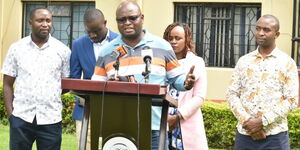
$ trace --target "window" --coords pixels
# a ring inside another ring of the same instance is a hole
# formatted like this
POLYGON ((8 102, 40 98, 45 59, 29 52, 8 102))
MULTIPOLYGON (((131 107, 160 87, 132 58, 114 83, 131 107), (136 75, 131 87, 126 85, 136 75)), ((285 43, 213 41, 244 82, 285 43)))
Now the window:
POLYGON ((85 34, 85 28, 83 22, 83 16, 86 10, 90 8, 95 8, 95 3, 93 2, 23 2, 24 17, 23 18, 23 37, 28 36, 31 32, 31 27, 28 22, 30 17, 30 11, 36 8, 41 7, 46 7, 52 11, 53 16, 52 20, 53 26, 51 31, 51 35, 61 41, 65 44, 69 46, 72 44, 72 40, 73 40, 85 34))
POLYGON ((217 67, 234 67, 238 59, 238 58, 251 51, 255 50, 257 46, 254 35, 256 21, 261 15, 261 4, 243 4, 221 3, 175 3, 175 15, 174 21, 186 23, 190 26, 193 32, 193 37, 197 54, 205 60, 206 66, 217 67))

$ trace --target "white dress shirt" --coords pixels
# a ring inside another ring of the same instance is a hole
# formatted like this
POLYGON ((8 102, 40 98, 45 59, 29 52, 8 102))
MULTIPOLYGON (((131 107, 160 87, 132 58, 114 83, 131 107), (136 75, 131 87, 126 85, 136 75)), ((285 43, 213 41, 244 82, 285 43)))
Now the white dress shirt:
POLYGON ((98 56, 99 54, 102 50, 104 45, 108 44, 109 42, 109 37, 108 39, 109 35, 109 30, 107 30, 107 34, 105 38, 102 42, 97 43, 93 43, 94 52, 96 60, 98 59, 98 56))
POLYGON ((37 125, 52 124, 62 121, 61 110, 62 110, 61 91, 61 78, 69 76, 69 67, 70 49, 61 42, 50 36, 48 42, 46 43, 40 48, 32 41, 31 36, 28 36, 11 45, 3 65, 1 72, 6 75, 11 76, 16 78, 15 83, 13 106, 13 110, 12 114, 17 117, 19 117, 25 121, 32 123, 36 115, 37 125))

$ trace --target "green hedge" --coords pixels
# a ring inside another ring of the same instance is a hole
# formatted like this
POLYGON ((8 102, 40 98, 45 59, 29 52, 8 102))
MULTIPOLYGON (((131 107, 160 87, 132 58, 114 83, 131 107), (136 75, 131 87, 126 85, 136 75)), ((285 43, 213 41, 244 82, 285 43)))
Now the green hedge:
MULTIPOLYGON (((205 102, 203 106, 202 105, 203 119, 204 117, 205 128, 208 140, 209 147, 217 148, 221 148, 232 149, 234 143, 236 128, 237 121, 236 119, 230 110, 228 105, 227 103, 223 103, 205 102)), ((289 132, 291 147, 294 148, 300 148, 300 108, 297 108, 292 111, 288 116, 289 128, 289 132)))
POLYGON ((205 129, 208 141, 209 147, 218 148, 226 148, 233 149, 230 147, 233 147, 234 143, 235 134, 237 121, 235 117, 234 117, 227 104, 228 103, 223 103, 205 102, 203 106, 202 107, 203 118, 204 118, 205 129))
POLYGON ((70 94, 66 94, 62 95, 63 108, 62 113, 63 120, 62 121, 62 128, 64 133, 75 133, 75 121, 72 117, 72 113, 75 105, 75 100, 74 95, 70 94))
MULTIPOLYGON (((75 99, 73 95, 69 94, 66 94, 62 95, 63 108, 62 113, 63 118, 62 123, 63 132, 66 133, 75 133, 75 120, 72 119, 72 113, 75 101, 75 99)), ((0 123, 6 125, 8 124, 7 115, 4 104, 3 97, 3 89, 1 85, 0 90, 0 123)))
MULTIPOLYGON (((209 147, 216 148, 221 148, 232 149, 234 142, 237 121, 230 110, 227 103, 217 103, 206 101, 202 107, 203 116, 204 120, 206 133, 207 135, 209 147)), ((64 133, 75 133, 75 120, 72 119, 72 113, 74 105, 75 100, 73 95, 69 94, 66 94, 62 96, 63 105, 63 109, 62 113, 63 115, 63 119, 62 124, 64 133)), ((288 115, 289 125, 289 130, 290 140, 292 148, 300 148, 300 108, 294 110, 288 115)), ((0 123, 4 124, 8 123, 4 106, 3 101, 3 94, 2 87, 0 87, 0 123)))
POLYGON ((296 108, 298 109, 294 109, 288 116, 288 119, 289 133, 291 145, 292 148, 300 148, 300 108, 296 108))

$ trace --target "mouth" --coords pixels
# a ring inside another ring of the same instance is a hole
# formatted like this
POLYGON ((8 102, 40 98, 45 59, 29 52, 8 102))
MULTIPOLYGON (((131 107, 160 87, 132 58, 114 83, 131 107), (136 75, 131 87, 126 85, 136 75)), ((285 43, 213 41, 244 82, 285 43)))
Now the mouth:
POLYGON ((262 42, 266 40, 263 38, 257 38, 257 41, 262 42))
POLYGON ((124 31, 127 32, 133 32, 135 30, 132 28, 125 28, 124 31))
POLYGON ((44 34, 48 34, 49 32, 49 30, 47 29, 41 29, 40 32, 44 34))

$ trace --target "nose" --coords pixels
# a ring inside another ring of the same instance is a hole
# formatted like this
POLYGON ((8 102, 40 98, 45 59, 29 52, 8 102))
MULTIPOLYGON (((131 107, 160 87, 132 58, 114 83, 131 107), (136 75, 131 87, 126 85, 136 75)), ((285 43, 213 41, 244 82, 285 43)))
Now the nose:
POLYGON ((172 44, 175 44, 177 42, 175 38, 171 39, 168 41, 172 44))
POLYGON ((127 17, 124 23, 124 24, 128 24, 126 25, 131 24, 131 22, 127 17))
POLYGON ((43 21, 42 24, 42 26, 46 27, 48 24, 46 21, 43 21))
POLYGON ((259 35, 264 35, 266 33, 262 30, 259 30, 257 31, 259 35))

